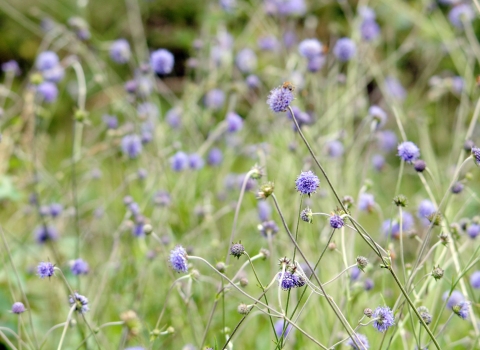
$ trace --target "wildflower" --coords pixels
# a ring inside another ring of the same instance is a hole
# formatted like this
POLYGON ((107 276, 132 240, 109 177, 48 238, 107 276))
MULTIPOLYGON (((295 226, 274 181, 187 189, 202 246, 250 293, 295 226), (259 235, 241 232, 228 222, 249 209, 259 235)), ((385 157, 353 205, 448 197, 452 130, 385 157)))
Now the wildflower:
POLYGON ((37 267, 37 273, 40 278, 50 277, 53 276, 54 272, 54 266, 52 263, 48 262, 41 262, 37 267))
POLYGON ((476 289, 480 289, 480 271, 476 271, 471 275, 470 279, 470 283, 472 287, 476 289))
POLYGON ((195 153, 189 155, 189 165, 191 169, 196 170, 202 169, 204 165, 204 161, 203 158, 199 155, 195 153))
POLYGON ((235 61, 237 66, 242 73, 249 73, 251 72, 256 68, 257 64, 257 58, 253 50, 249 49, 250 48, 245 48, 238 52, 237 56, 235 61))
POLYGON ((362 38, 366 41, 371 41, 375 39, 379 36, 380 32, 380 27, 376 21, 374 20, 368 19, 370 20, 365 20, 361 23, 360 27, 360 31, 362 38))
POLYGON ((255 75, 251 74, 247 76, 245 80, 246 83, 249 88, 254 89, 260 87, 261 81, 260 83, 260 79, 255 75))
POLYGON ((297 280, 294 276, 290 271, 284 271, 282 279, 282 272, 278 272, 278 278, 281 288, 286 291, 291 289, 297 287, 297 280))
POLYGON ((15 302, 12 306, 11 312, 15 314, 20 314, 26 311, 24 304, 20 302, 15 302))
POLYGON ((378 306, 375 310, 372 316, 376 320, 373 322, 373 326, 379 331, 383 333, 384 332, 390 327, 394 325, 394 317, 393 313, 389 307, 385 306, 386 307, 382 307, 378 306))
POLYGON ((315 193, 320 184, 320 181, 318 177, 311 171, 306 171, 308 172, 301 172, 301 173, 297 178, 295 184, 296 182, 296 188, 300 193, 305 194, 309 196, 313 193, 315 193))
POLYGON ((313 214, 311 209, 307 207, 308 208, 303 209, 301 212, 300 216, 301 220, 305 222, 312 223, 312 220, 313 214))
POLYGON ((373 315, 373 310, 369 308, 365 308, 364 311, 364 315, 369 318, 371 318, 373 315))
POLYGON ((118 120, 116 116, 114 115, 107 115, 107 114, 102 116, 102 119, 108 129, 117 129, 118 127, 118 120))
POLYGON ((357 10, 358 13, 362 19, 367 20, 374 20, 376 19, 376 15, 375 11, 371 8, 367 6, 360 6, 357 10))
POLYGON ((272 220, 268 220, 270 221, 266 221, 259 225, 258 224, 258 229, 261 234, 266 238, 271 237, 277 233, 278 233, 279 229, 275 222, 272 220))
POLYGON ((476 147, 472 147, 471 149, 471 153, 473 157, 476 164, 476 165, 480 166, 480 148, 476 147))
POLYGON ((448 14, 448 18, 452 25, 458 28, 462 29, 464 26, 464 22, 471 22, 475 18, 475 14, 471 6, 467 3, 463 3, 453 7, 448 14))
MULTIPOLYGON (((159 113, 158 107, 154 104, 149 102, 143 102, 145 103, 140 103, 137 108, 138 117, 142 120, 147 120, 151 122, 156 121, 154 120, 158 119, 159 113)), ((147 126, 149 125, 147 124, 143 124, 147 126)))
POLYGON ((333 140, 333 141, 328 142, 326 148, 327 146, 327 151, 328 155, 332 158, 337 158, 342 156, 344 152, 344 147, 341 141, 337 140, 333 140))
POLYGON ((396 148, 397 144, 397 139, 396 135, 393 131, 389 130, 385 130, 377 134, 378 145, 381 150, 387 152, 388 152, 396 148))
POLYGON ((406 98, 406 93, 405 89, 397 79, 391 76, 387 76, 389 77, 386 77, 384 82, 386 91, 392 98, 397 100, 402 101, 406 98))
POLYGON ((291 324, 281 319, 279 319, 274 325, 276 336, 277 334, 277 338, 281 338, 283 336, 284 338, 288 336, 293 327, 291 324), (285 327, 285 335, 283 332, 285 327), (287 325, 286 327, 284 326, 287 325))
POLYGON ((75 304, 76 308, 75 309, 78 313, 83 314, 89 311, 88 303, 88 299, 86 297, 75 292, 73 296, 69 296, 69 300, 70 306, 74 306, 75 304))
POLYGON ((56 83, 60 81, 64 78, 65 72, 64 68, 59 64, 54 67, 43 71, 42 70, 42 75, 45 80, 48 81, 56 83))
POLYGON ((44 243, 50 240, 54 241, 58 239, 58 233, 55 227, 54 226, 46 225, 42 225, 38 227, 37 227, 34 233, 35 239, 39 244, 44 243))
POLYGON ((158 74, 164 75, 172 72, 174 64, 174 57, 172 53, 165 49, 160 49, 151 53, 150 58, 150 64, 153 70, 158 74))
POLYGON ((473 223, 469 225, 466 231, 469 236, 473 239, 477 237, 480 233, 480 225, 475 223, 473 223))
POLYGON ((177 172, 184 170, 189 166, 189 158, 187 154, 181 151, 178 151, 175 155, 170 158, 170 163, 173 170, 177 172))
POLYGON ((428 226, 429 222, 428 217, 432 214, 436 212, 436 207, 430 200, 426 199, 422 200, 418 208, 417 215, 417 217, 421 219, 424 226, 428 226))
POLYGON ((375 154, 374 156, 373 154, 371 161, 373 166, 377 171, 381 171, 384 168, 385 164, 385 159, 383 155, 379 154, 375 154))
POLYGON ((180 272, 187 273, 188 271, 187 257, 187 253, 185 249, 180 245, 178 245, 172 250, 171 251, 170 258, 170 262, 172 267, 176 272, 180 272))
POLYGON ((366 280, 365 278, 364 285, 364 289, 367 291, 369 291, 373 289, 374 287, 374 281, 371 279, 367 278, 366 280))
POLYGON ((458 194, 461 193, 464 187, 464 185, 460 182, 456 182, 451 188, 451 192, 454 194, 458 194))
POLYGON ((208 92, 205 96, 204 101, 205 106, 214 110, 218 110, 222 108, 225 100, 225 94, 222 90, 218 89, 213 89, 208 92))
POLYGON ((426 164, 425 161, 418 159, 414 162, 414 167, 415 171, 419 172, 419 173, 423 172, 426 168, 426 164))
POLYGON ((325 65, 326 61, 326 57, 323 55, 318 55, 320 56, 316 56, 308 60, 307 68, 308 70, 309 71, 313 73, 318 71, 325 65))
POLYGON ((259 48, 264 51, 276 51, 279 47, 280 45, 276 37, 271 35, 269 36, 265 36, 258 39, 257 42, 259 48))
POLYGON ((460 317, 465 320, 467 318, 469 310, 470 302, 466 301, 461 301, 461 302, 454 306, 452 309, 453 312, 460 317))
POLYGON ((351 281, 355 281, 359 279, 362 270, 358 266, 353 267, 350 271, 351 271, 350 276, 351 281))
POLYGON ((334 214, 332 215, 331 215, 329 220, 331 228, 338 229, 344 226, 344 220, 339 215, 335 214, 334 214))
POLYGON ((362 193, 359 198, 358 203, 359 210, 371 212, 375 206, 374 194, 364 193, 362 193))
POLYGON ((121 144, 122 152, 130 158, 132 159, 136 158, 141 154, 142 150, 142 144, 141 140, 139 136, 135 134, 128 134, 130 135, 125 135, 122 139, 121 144))
POLYGON ((352 349, 356 350, 360 350, 369 349, 370 346, 367 337, 364 335, 359 333, 355 333, 354 336, 355 341, 351 338, 347 339, 346 345, 352 347, 352 349), (360 345, 360 347, 357 346, 356 343, 360 345))
POLYGON ((180 128, 181 124, 181 109, 177 107, 171 109, 166 113, 165 118, 166 122, 168 123, 170 127, 176 129, 180 128))
POLYGON ((356 51, 356 46, 354 42, 349 38, 344 37, 338 40, 335 45, 333 49, 333 53, 341 62, 345 62, 348 61, 355 55, 356 51))
POLYGON ((215 166, 219 165, 222 161, 223 159, 223 155, 221 150, 217 148, 212 148, 208 154, 207 159, 207 163, 211 166, 215 166))
POLYGON ((57 98, 58 94, 58 90, 57 86, 53 83, 48 81, 44 81, 37 86, 37 92, 45 102, 50 103, 54 102, 57 98))
POLYGON ((420 157, 420 150, 413 142, 407 141, 402 143, 398 146, 398 156, 404 161, 408 163, 411 163, 420 157))
POLYGON ((80 40, 86 40, 90 39, 91 35, 90 31, 89 31, 87 22, 81 18, 79 17, 72 17, 68 19, 68 24, 75 32, 75 33, 80 40))
POLYGON ((58 56, 55 52, 51 51, 44 51, 38 55, 35 63, 36 67, 39 71, 42 71, 47 70, 53 68, 59 64, 59 60, 58 56))
POLYGON ((227 123, 227 131, 231 133, 237 132, 238 131, 242 129, 243 125, 243 119, 237 114, 233 112, 228 112, 225 119, 227 123))
POLYGON ((448 291, 443 294, 442 298, 444 301, 447 300, 446 307, 451 308, 451 309, 456 305, 463 301, 465 299, 462 293, 456 290, 455 290, 451 292, 451 295, 448 291))
POLYGON ((230 249, 230 254, 237 258, 238 259, 245 253, 245 249, 243 245, 239 242, 232 245, 230 249))
POLYGON ((7 73, 12 72, 17 76, 21 74, 21 71, 17 62, 13 60, 12 60, 2 63, 1 68, 4 73, 7 73))
POLYGON ((77 259, 72 262, 70 267, 71 269, 72 274, 76 275, 87 274, 89 271, 89 266, 87 262, 86 262, 82 259, 77 259))
POLYGON ((266 103, 270 106, 271 110, 277 113, 280 112, 286 111, 289 105, 290 105, 294 98, 292 85, 288 83, 284 83, 283 85, 271 90, 266 103))
POLYGON ((301 42, 300 43, 298 49, 300 54, 310 60, 321 55, 322 55, 323 46, 321 42, 316 39, 306 39, 301 42))
POLYGON ((258 214, 260 221, 264 222, 267 221, 270 217, 272 209, 271 208, 267 201, 261 200, 260 200, 257 205, 258 214))
POLYGON ((408 203, 408 200, 406 196, 404 195, 397 195, 399 196, 395 196, 393 199, 394 204, 398 207, 406 207, 408 203))
POLYGON ((425 324, 429 325, 432 321, 432 317, 427 308, 423 306, 422 306, 417 309, 422 319, 425 323, 425 324))
POLYGON ((110 47, 110 56, 113 61, 119 64, 123 64, 127 63, 130 59, 131 55, 131 52, 129 42, 125 39, 119 39, 115 41, 114 41, 110 47))

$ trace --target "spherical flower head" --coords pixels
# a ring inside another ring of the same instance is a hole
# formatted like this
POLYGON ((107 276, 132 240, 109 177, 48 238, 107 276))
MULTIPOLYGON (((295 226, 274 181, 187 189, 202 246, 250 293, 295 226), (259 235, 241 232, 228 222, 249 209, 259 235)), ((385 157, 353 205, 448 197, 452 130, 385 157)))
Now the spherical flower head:
POLYGON ((230 254, 237 258, 237 259, 241 257, 245 252, 245 249, 243 245, 239 242, 232 245, 230 249, 230 254))
POLYGON ((386 130, 381 132, 377 134, 378 140, 378 145, 381 150, 387 152, 391 151, 396 148, 398 143, 396 134, 392 131, 390 130, 386 130))
POLYGON ((246 77, 245 81, 247 85, 250 89, 254 89, 259 88, 261 84, 260 80, 258 76, 253 74, 251 74, 246 77))
POLYGON ((449 297, 449 291, 445 292, 442 297, 442 300, 447 300, 446 307, 451 309, 456 305, 465 300, 464 296, 463 295, 460 291, 454 290, 449 297), (448 297, 448 301, 447 299, 448 297))
POLYGON ((397 79, 391 76, 387 76, 389 77, 386 77, 384 82, 386 91, 387 91, 388 95, 394 99, 401 101, 403 101, 406 97, 406 93, 405 89, 397 79))
POLYGON ((69 303, 72 308, 75 304, 75 309, 79 314, 83 314, 89 311, 88 303, 88 299, 84 296, 79 294, 80 293, 75 292, 73 296, 69 295, 69 303))
POLYGON ((8 73, 11 72, 15 75, 17 76, 21 74, 21 71, 19 66, 17 62, 13 60, 12 60, 2 63, 1 68, 4 73, 8 73))
POLYGON ((452 25, 458 28, 463 29, 464 25, 464 22, 471 22, 475 18, 475 14, 473 9, 470 5, 466 3, 462 3, 453 7, 448 14, 448 18, 452 25))
POLYGON ((413 163, 414 165, 415 172, 416 171, 420 173, 422 172, 426 169, 426 165, 425 161, 421 160, 422 159, 418 159, 413 163))
POLYGON ((223 158, 223 154, 221 150, 217 148, 212 148, 209 152, 207 156, 207 161, 208 165, 213 166, 217 166, 222 163, 223 158))
POLYGON ((470 302, 466 301, 462 301, 456 305, 452 308, 453 312, 460 317, 465 320, 468 317, 470 302))
POLYGON ((473 239, 480 235, 480 225, 475 223, 473 223, 468 226, 466 231, 469 236, 473 239))
POLYGON ((268 221, 271 215, 272 210, 270 205, 269 205, 267 201, 263 200, 259 200, 257 206, 258 216, 261 222, 262 221, 263 222, 268 221))
POLYGON ((355 333, 354 336, 355 341, 351 338, 347 339, 346 345, 352 347, 352 349, 357 350, 363 350, 367 349, 368 350, 370 347, 367 337, 364 335, 359 333, 355 333), (356 344, 357 344, 361 345, 360 346, 359 348, 356 344))
POLYGON ((480 289, 480 271, 476 271, 471 275, 470 279, 470 283, 472 287, 476 289, 480 289))
POLYGON ((268 220, 270 221, 266 221, 259 225, 258 224, 258 229, 261 234, 266 238, 271 237, 277 233, 278 233, 279 229, 275 222, 272 220, 268 220))
POLYGON ((172 170, 179 172, 185 170, 189 165, 189 158, 187 154, 181 151, 178 151, 175 155, 170 158, 170 162, 172 170))
POLYGON ((24 304, 20 302, 15 302, 12 306, 11 312, 15 314, 20 314, 26 311, 24 304))
POLYGON ((420 157, 420 150, 413 142, 407 141, 400 144, 397 149, 398 150, 398 154, 397 155, 404 161, 408 163, 412 163, 413 162, 420 157))
POLYGON ((377 128, 379 128, 386 124, 387 117, 387 113, 380 107, 376 105, 373 105, 369 108, 368 113, 377 123, 377 128))
POLYGON ((219 4, 222 9, 226 12, 228 13, 232 13, 235 9, 237 5, 236 0, 219 0, 219 4))
POLYGON ((53 82, 45 81, 43 82, 37 86, 37 92, 44 102, 51 103, 53 102, 57 99, 58 93, 58 88, 53 82))
POLYGON ((153 201, 155 205, 164 207, 169 206, 171 202, 171 198, 168 192, 160 190, 159 189, 153 196, 153 201))
POLYGON ((355 281, 358 280, 361 275, 361 269, 359 269, 357 265, 350 270, 350 277, 351 281, 355 281))
POLYGON ((165 49, 158 49, 160 50, 153 51, 150 56, 150 64, 154 72, 161 75, 165 75, 171 73, 173 69, 174 63, 174 57, 172 53, 165 49))
POLYGON ((311 209, 307 207, 308 208, 303 209, 301 212, 300 216, 301 220, 305 222, 312 223, 313 214, 311 209))
POLYGON ((197 170, 202 169, 205 163, 202 157, 196 153, 194 153, 189 155, 189 167, 194 170, 197 170))
POLYGON ((361 211, 363 211, 372 212, 375 206, 375 202, 374 195, 372 194, 366 193, 362 193, 359 198, 358 202, 358 206, 361 211))
POLYGON ((118 118, 114 115, 108 115, 106 114, 102 116, 102 119, 108 129, 117 129, 118 127, 118 118))
POLYGON ((471 153, 477 166, 480 166, 480 148, 476 147, 472 147, 471 149, 471 153))
POLYGON ((264 51, 276 51, 279 47, 280 46, 278 41, 276 37, 272 35, 268 35, 270 36, 265 36, 258 39, 257 42, 259 48, 264 51))
POLYGON ((277 1, 276 3, 277 9, 276 9, 278 14, 284 16, 294 15, 301 16, 305 14, 306 12, 306 5, 304 0, 287 0, 285 1, 277 1))
POLYGON ((243 119, 237 114, 233 112, 228 112, 225 119, 227 124, 227 131, 230 133, 234 133, 242 129, 243 125, 243 119))
POLYGON ((332 228, 337 229, 338 229, 344 226, 344 220, 339 215, 335 214, 333 215, 331 215, 329 219, 330 225, 332 228))
POLYGON ((295 184, 296 182, 296 188, 300 193, 305 194, 309 196, 313 193, 315 193, 320 184, 320 181, 318 177, 311 171, 307 171, 305 172, 301 172, 301 173, 297 178, 295 184))
POLYGON ((291 324, 281 319, 279 319, 274 325, 276 336, 277 334, 277 338, 281 338, 282 336, 282 334, 284 338, 288 336, 293 327, 291 324), (285 327, 285 334, 283 334, 284 329, 285 327))
POLYGON ((180 245, 177 245, 172 251, 171 249, 170 259, 170 263, 173 269, 177 272, 188 273, 187 253, 185 249, 180 245))
POLYGON ((54 272, 54 266, 52 263, 48 262, 41 262, 37 267, 37 273, 40 278, 50 277, 53 276, 54 272))
POLYGON ((237 56, 235 61, 237 66, 242 73, 249 73, 253 71, 256 67, 257 65, 257 59, 256 55, 254 51, 248 48, 245 48, 238 52, 237 56))
POLYGON ((333 54, 342 62, 346 62, 348 61, 355 55, 356 51, 356 46, 354 42, 349 38, 344 37, 338 40, 335 45, 333 49, 333 54))
POLYGON ((380 32, 380 27, 376 21, 374 20, 365 20, 361 23, 360 28, 360 32, 363 40, 368 41, 372 41, 376 39, 379 36, 380 32))
POLYGON ((34 236, 37 243, 42 244, 47 242, 48 241, 54 241, 58 239, 58 233, 57 229, 53 226, 49 225, 42 225, 38 227, 37 227, 34 232, 34 236))
POLYGON ((284 271, 283 276, 281 270, 278 274, 278 280, 280 285, 283 290, 287 291, 293 288, 297 288, 297 278, 289 271, 284 271))
POLYGON ((394 321, 395 321, 393 313, 389 307, 385 306, 386 307, 382 307, 378 306, 375 310, 372 316, 375 320, 374 322, 373 320, 373 326, 379 331, 383 333, 384 332, 390 327, 394 325, 394 321))
POLYGON ((131 52, 129 42, 125 39, 119 39, 115 41, 114 41, 110 47, 110 56, 113 61, 119 64, 123 64, 127 63, 130 59, 131 55, 131 52))
POLYGON ((372 279, 368 278, 366 279, 365 280, 363 286, 365 291, 369 291, 373 289, 374 287, 374 281, 372 279))
POLYGON ((154 104, 149 102, 145 102, 140 104, 139 104, 137 108, 138 117, 142 120, 151 121, 149 122, 154 122, 158 119, 159 113, 158 107, 154 104))
POLYGON ((49 207, 49 214, 54 218, 58 217, 62 212, 63 210, 63 206, 59 203, 51 203, 49 207))
POLYGON ((276 113, 286 111, 289 106, 294 99, 293 90, 293 86, 288 83, 284 83, 283 85, 276 88, 271 91, 267 99, 267 103, 272 111, 276 113))
POLYGON ((42 70, 42 75, 45 80, 48 81, 56 83, 60 82, 64 77, 65 73, 65 71, 63 67, 59 64, 54 67, 43 71, 42 70))
POLYGON ((48 70, 49 69, 53 68, 59 64, 59 60, 58 56, 55 52, 51 51, 44 51, 38 55, 35 64, 36 68, 40 71, 48 70))
POLYGON ((451 188, 451 192, 454 194, 458 194, 462 192, 464 188, 464 187, 463 183, 459 182, 456 182, 451 188))
POLYGON ((318 56, 316 56, 308 60, 307 67, 308 71, 314 73, 322 69, 326 62, 326 57, 322 55, 318 56))
POLYGON ((358 7, 357 11, 360 17, 365 20, 375 20, 376 18, 376 14, 374 10, 370 7, 366 6, 361 6, 359 7, 358 7))
POLYGON ((380 154, 376 154, 374 155, 373 155, 371 160, 372 164, 375 169, 376 170, 380 172, 381 171, 382 171, 385 165, 386 161, 384 156, 380 154))
POLYGON ((322 55, 323 46, 321 42, 316 39, 311 38, 313 39, 306 39, 301 42, 300 43, 298 49, 300 54, 310 60, 318 56, 322 55))
POLYGON ((421 219, 424 226, 428 226, 429 222, 428 217, 432 214, 436 212, 437 210, 435 206, 430 200, 426 199, 420 202, 417 213, 417 217, 421 219))
POLYGON ((72 274, 77 275, 88 274, 89 270, 89 266, 87 262, 86 262, 82 259, 78 258, 80 259, 77 259, 72 262, 70 267, 72 274))
POLYGON ((177 129, 181 127, 181 115, 182 111, 180 107, 175 107, 166 112, 165 119, 169 126, 174 129, 177 129))
POLYGON ((222 108, 224 104, 225 100, 225 94, 222 90, 218 89, 213 89, 208 92, 205 96, 204 101, 205 106, 214 110, 218 110, 222 108))
POLYGON ((344 152, 344 147, 342 142, 338 140, 332 140, 334 141, 329 141, 326 146, 327 151, 328 155, 332 158, 337 158, 342 156, 344 152))
POLYGON ((134 134, 128 134, 130 135, 126 135, 122 138, 121 145, 122 152, 130 158, 133 159, 137 158, 141 153, 142 151, 142 141, 140 137, 138 135, 134 134))

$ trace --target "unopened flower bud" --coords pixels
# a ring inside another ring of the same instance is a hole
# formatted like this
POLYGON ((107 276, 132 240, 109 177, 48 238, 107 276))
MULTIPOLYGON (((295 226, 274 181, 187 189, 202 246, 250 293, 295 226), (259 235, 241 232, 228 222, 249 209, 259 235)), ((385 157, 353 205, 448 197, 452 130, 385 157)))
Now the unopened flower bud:
POLYGON ((369 318, 371 318, 373 314, 373 310, 369 308, 365 308, 364 311, 364 315, 369 318))
POLYGON ((242 287, 246 287, 248 284, 248 279, 245 277, 244 277, 239 280, 241 288, 242 287))
POLYGON ((434 268, 432 272, 432 275, 435 280, 438 280, 442 278, 444 274, 444 270, 438 266, 434 268))
POLYGON ((242 303, 238 305, 237 310, 239 314, 245 315, 249 313, 250 309, 251 308, 247 305, 243 303, 242 303))
POLYGON ((364 268, 368 265, 368 261, 366 257, 360 256, 358 256, 356 260, 357 266, 360 270, 364 271, 364 268))
POLYGON ((226 264, 223 262, 219 262, 216 264, 216 268, 219 272, 224 273, 226 270, 226 264))
POLYGON ((408 203, 408 200, 406 196, 402 195, 399 195, 394 197, 393 201, 397 207, 406 207, 408 203))

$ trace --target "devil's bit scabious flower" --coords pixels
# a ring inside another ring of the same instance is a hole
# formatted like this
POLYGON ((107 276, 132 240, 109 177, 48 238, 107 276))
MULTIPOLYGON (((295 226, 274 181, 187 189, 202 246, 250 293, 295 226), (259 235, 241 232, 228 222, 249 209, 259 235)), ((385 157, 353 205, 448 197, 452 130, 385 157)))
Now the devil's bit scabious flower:
POLYGON ((394 325, 394 317, 393 313, 389 307, 385 306, 386 307, 382 307, 378 306, 375 310, 372 317, 376 320, 373 322, 373 326, 379 331, 383 333, 384 332, 390 327, 394 325))
POLYGON ((436 212, 436 208, 434 204, 430 200, 426 199, 420 202, 417 213, 417 217, 420 218, 424 226, 428 226, 430 223, 428 219, 429 216, 436 212))
POLYGON ((465 299, 462 293, 456 290, 454 290, 449 297, 449 291, 445 292, 442 297, 442 300, 446 300, 448 298, 446 305, 446 307, 447 307, 451 309, 456 305, 463 301, 465 299))
POLYGON ((297 287, 297 278, 291 272, 287 271, 286 270, 283 274, 283 279, 282 276, 282 272, 278 272, 278 280, 282 289, 286 291, 297 287))
POLYGON ((309 196, 313 193, 315 193, 320 184, 320 181, 318 177, 311 171, 307 171, 305 172, 301 172, 301 173, 297 178, 295 184, 296 182, 296 188, 300 193, 305 194, 309 196))
POLYGON ((129 134, 131 135, 125 135, 122 139, 121 144, 122 152, 130 158, 133 159, 138 157, 142 151, 142 144, 141 139, 138 135, 134 134, 129 134))
POLYGON ((45 102, 50 103, 54 102, 57 98, 58 94, 58 90, 57 86, 53 83, 48 81, 43 82, 37 86, 37 92, 42 98, 45 102))
POLYGON ((359 198, 358 203, 358 208, 363 211, 366 211, 371 212, 373 209, 375 205, 374 195, 372 194, 366 193, 362 193, 359 198))
POLYGON ((187 154, 181 151, 179 151, 173 155, 170 159, 170 161, 171 167, 174 171, 179 172, 186 169, 189 165, 189 158, 187 154))
POLYGON ((406 97, 407 93, 405 89, 400 82, 400 81, 392 76, 387 76, 389 77, 386 77, 384 82, 386 91, 387 91, 388 95, 394 99, 401 101, 403 101, 406 97))
POLYGON ((86 262, 82 259, 75 259, 71 264, 71 273, 75 275, 88 274, 89 270, 89 266, 87 262, 86 262))
POLYGON ((330 216, 329 223, 330 221, 330 226, 335 229, 338 229, 344 226, 344 221, 339 215, 333 214, 335 215, 330 216))
POLYGON ((211 166, 215 166, 219 165, 222 161, 223 159, 223 155, 221 150, 217 148, 212 148, 208 154, 207 159, 207 163, 211 166))
POLYGON ((222 90, 218 89, 213 89, 208 92, 205 96, 204 101, 205 106, 214 110, 218 110, 222 108, 225 100, 225 94, 222 90))
POLYGON ((372 164, 375 169, 376 170, 380 172, 384 167, 386 162, 384 156, 380 154, 376 154, 374 155, 373 155, 371 160, 372 164))
POLYGON ((38 55, 35 64, 36 68, 41 71, 47 70, 53 68, 58 65, 59 61, 58 55, 55 52, 51 51, 44 51, 38 55))
POLYGON ((480 166, 480 148, 476 147, 472 147, 471 149, 471 153, 477 166, 480 166))
POLYGON ((475 17, 474 11, 470 5, 466 3, 462 3, 464 4, 459 4, 453 7, 448 14, 448 18, 452 25, 458 28, 463 29, 464 25, 463 21, 467 22, 471 22, 475 17))
POLYGON ((398 146, 398 153, 397 155, 403 160, 408 163, 411 163, 420 157, 420 150, 413 142, 407 141, 402 143, 398 146))
POLYGON ((261 234, 266 238, 270 237, 278 233, 279 229, 275 222, 272 220, 268 220, 270 221, 266 221, 261 224, 258 225, 258 229, 261 234))
POLYGON ((460 317, 465 320, 468 316, 470 302, 466 301, 462 301, 456 305, 452 308, 453 312, 460 317))
POLYGON ((378 145, 381 150, 385 152, 388 152, 396 148, 398 142, 396 134, 392 131, 390 130, 386 130, 381 132, 380 132, 377 137, 378 137, 378 145))
POLYGON ((238 131, 242 129, 243 125, 243 119, 236 113, 232 112, 228 112, 225 119, 227 123, 227 130, 228 132, 233 133, 238 131))
POLYGON ((163 75, 171 73, 173 69, 174 63, 174 57, 172 53, 165 49, 160 49, 151 53, 150 58, 150 64, 152 68, 157 74, 161 74, 163 75))
POLYGON ((2 63, 1 68, 4 73, 12 72, 17 76, 21 74, 21 71, 17 62, 13 60, 12 60, 2 63))
POLYGON ((245 253, 245 249, 243 245, 239 242, 232 245, 230 249, 230 254, 237 258, 238 259, 245 253))
POLYGON ((332 140, 327 143, 326 146, 327 151, 328 155, 332 158, 337 158, 342 156, 344 152, 344 147, 342 142, 338 140, 332 140))
POLYGON ((282 337, 284 328, 286 328, 284 336, 284 338, 289 334, 293 327, 290 323, 287 323, 283 320, 281 319, 277 321, 274 326, 277 337, 280 338, 282 337), (287 325, 286 327, 284 326, 287 325))
POLYGON ((37 273, 40 278, 50 277, 53 276, 54 272, 54 266, 52 263, 48 262, 41 262, 37 267, 37 273))
POLYGON ((58 233, 55 227, 54 226, 46 225, 47 226, 42 225, 38 227, 37 227, 34 233, 35 238, 36 242, 41 244, 51 240, 57 240, 58 238, 58 233))
POLYGON ((461 193, 464 188, 464 187, 463 183, 459 182, 457 182, 451 187, 451 191, 453 194, 457 194, 461 193))
POLYGON ((380 27, 376 21, 374 20, 365 20, 361 23, 360 28, 360 30, 362 38, 366 41, 371 41, 375 39, 379 36, 380 32, 380 27))
POLYGON ((305 222, 312 223, 312 219, 313 215, 312 210, 308 207, 304 209, 301 212, 300 216, 301 220, 305 222))
POLYGON ((299 45, 298 49, 300 54, 310 60, 318 56, 322 55, 322 52, 323 46, 319 40, 315 39, 304 39, 299 45))
POLYGON ((480 225, 475 223, 473 223, 468 226, 466 231, 469 236, 473 239, 477 237, 480 233, 480 225))
POLYGON ((260 221, 264 222, 265 221, 269 220, 269 217, 270 219, 272 209, 271 208, 267 201, 261 200, 260 200, 257 205, 258 214, 260 221))
POLYGON ((198 170, 202 168, 203 168, 205 162, 204 161, 202 157, 196 153, 194 153, 189 155, 189 167, 194 170, 198 170))
POLYGON ((476 271, 471 275, 470 279, 470 283, 472 287, 476 289, 480 289, 480 271, 476 271))
POLYGON ((344 62, 348 61, 355 55, 356 51, 356 46, 354 42, 349 38, 344 37, 338 40, 335 45, 333 49, 333 52, 336 57, 342 62, 344 62))
POLYGON ((248 48, 245 48, 238 52, 237 56, 235 61, 237 66, 242 73, 249 73, 253 71, 256 67, 257 65, 257 59, 256 55, 254 51, 248 48))
POLYGON ((367 349, 368 350, 370 347, 367 337, 364 335, 359 333, 355 333, 354 336, 356 343, 360 345, 361 347, 357 346, 352 338, 349 338, 346 343, 346 345, 352 347, 352 349, 357 350, 363 350, 367 349))
POLYGON ((12 306, 12 310, 11 308, 12 313, 16 314, 20 314, 24 312, 25 312, 25 307, 23 303, 19 302, 15 302, 12 306))
POLYGON ((181 114, 182 110, 178 107, 174 107, 167 112, 165 116, 165 119, 169 126, 173 128, 173 129, 177 129, 181 127, 181 114))
POLYGON ((259 77, 255 75, 251 74, 246 77, 245 81, 247 85, 250 89, 254 89, 259 87, 261 83, 259 77))
POLYGON ((270 106, 271 110, 277 113, 281 112, 286 111, 289 105, 290 105, 294 98, 292 85, 288 83, 284 83, 283 85, 271 90, 266 103, 270 106))
POLYGON ((425 161, 421 160, 422 159, 417 159, 414 163, 414 167, 415 171, 419 172, 419 173, 423 172, 426 168, 426 164, 425 161))
POLYGON ((187 257, 187 253, 186 251, 182 246, 178 245, 172 250, 171 251, 170 258, 170 262, 172 267, 176 272, 180 272, 187 273, 188 271, 187 257))
POLYGON ((131 56, 131 52, 129 42, 125 39, 119 39, 115 41, 114 41, 110 47, 110 51, 109 51, 111 59, 115 62, 119 64, 124 64, 128 62, 129 61, 131 56))
POLYGON ((84 296, 79 294, 80 293, 75 292, 73 296, 69 295, 69 300, 70 306, 76 306, 75 310, 80 314, 83 314, 89 311, 88 303, 88 299, 84 296))

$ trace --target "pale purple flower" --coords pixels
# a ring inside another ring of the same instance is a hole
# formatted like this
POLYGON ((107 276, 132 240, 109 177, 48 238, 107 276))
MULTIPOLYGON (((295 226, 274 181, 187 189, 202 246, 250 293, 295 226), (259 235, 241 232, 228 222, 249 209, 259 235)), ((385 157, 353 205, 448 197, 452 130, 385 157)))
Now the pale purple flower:
POLYGON ((344 38, 339 39, 336 43, 333 49, 333 54, 342 62, 344 62, 348 61, 355 55, 356 51, 356 46, 354 42, 349 38, 344 37, 344 38))
POLYGON ((160 49, 151 53, 150 58, 150 64, 153 70, 158 74, 164 75, 172 72, 174 64, 174 57, 172 53, 165 49, 160 49))
POLYGON ((405 99, 407 94, 405 89, 401 84, 398 79, 395 78, 391 76, 389 76, 385 78, 384 82, 386 91, 388 95, 394 99, 401 101, 405 99))
POLYGON ((127 63, 130 59, 131 55, 131 52, 129 42, 125 39, 122 38, 115 41, 111 44, 109 52, 111 59, 115 62, 119 64, 123 64, 127 63))
POLYGON ((253 71, 256 67, 257 65, 257 59, 256 55, 254 51, 248 48, 245 48, 238 52, 238 53, 235 60, 237 66, 241 72, 245 73, 249 73, 253 71))

